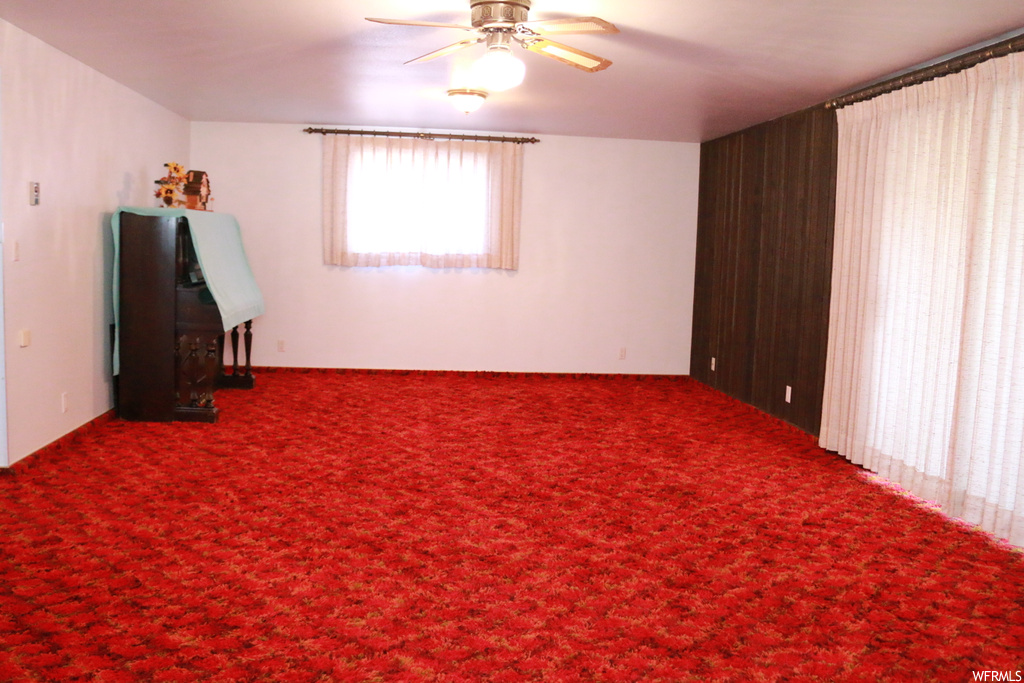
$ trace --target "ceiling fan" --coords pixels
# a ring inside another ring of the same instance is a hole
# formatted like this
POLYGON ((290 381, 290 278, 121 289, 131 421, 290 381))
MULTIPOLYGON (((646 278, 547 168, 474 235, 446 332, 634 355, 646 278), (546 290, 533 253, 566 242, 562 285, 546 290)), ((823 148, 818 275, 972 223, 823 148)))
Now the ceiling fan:
POLYGON ((588 72, 596 72, 608 68, 612 61, 551 40, 547 36, 554 35, 587 34, 601 33, 608 34, 619 33, 613 24, 596 17, 578 17, 533 21, 527 21, 532 0, 470 0, 471 25, 370 18, 366 20, 387 24, 448 28, 472 31, 474 36, 410 60, 406 64, 426 61, 445 56, 480 43, 486 43, 489 55, 511 52, 512 43, 516 43, 528 50, 588 72))

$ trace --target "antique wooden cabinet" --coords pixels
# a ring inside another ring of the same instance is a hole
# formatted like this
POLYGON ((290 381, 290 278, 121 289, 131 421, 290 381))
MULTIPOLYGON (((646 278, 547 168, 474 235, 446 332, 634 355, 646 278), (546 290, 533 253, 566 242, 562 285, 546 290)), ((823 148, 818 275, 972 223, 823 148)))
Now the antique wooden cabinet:
POLYGON ((213 394, 217 386, 252 388, 251 358, 251 321, 245 321, 245 369, 238 367, 238 327, 232 330, 233 371, 225 374, 224 361, 225 328, 223 317, 200 264, 186 212, 167 211, 165 215, 145 215, 125 210, 119 212, 117 224, 118 277, 115 295, 118 301, 117 330, 117 408, 119 416, 128 420, 161 421, 179 420, 213 422, 219 417, 213 394))

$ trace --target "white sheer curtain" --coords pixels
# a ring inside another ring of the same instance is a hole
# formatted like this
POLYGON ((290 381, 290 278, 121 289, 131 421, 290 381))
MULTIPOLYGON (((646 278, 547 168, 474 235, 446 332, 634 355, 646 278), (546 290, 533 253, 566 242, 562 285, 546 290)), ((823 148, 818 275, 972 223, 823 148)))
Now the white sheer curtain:
POLYGON ((835 246, 827 372, 820 443, 926 499, 938 502, 946 512, 1021 546, 1024 541, 1024 283, 1024 55, 1016 54, 984 63, 968 70, 839 110, 839 162, 835 246))
POLYGON ((522 145, 498 142, 347 135, 324 136, 323 159, 323 223, 325 263, 346 266, 420 265, 438 268, 475 267, 517 269, 522 177, 522 145))

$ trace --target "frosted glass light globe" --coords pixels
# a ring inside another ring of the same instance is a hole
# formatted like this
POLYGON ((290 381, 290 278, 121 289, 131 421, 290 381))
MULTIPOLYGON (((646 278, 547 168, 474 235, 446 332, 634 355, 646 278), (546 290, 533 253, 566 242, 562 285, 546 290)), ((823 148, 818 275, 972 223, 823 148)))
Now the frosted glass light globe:
POLYGON ((485 55, 475 62, 473 66, 473 74, 476 82, 491 92, 501 92, 520 85, 524 81, 526 67, 524 63, 513 55, 507 46, 495 46, 488 49, 485 55))
POLYGON ((486 92, 476 90, 462 89, 454 89, 447 92, 449 100, 456 109, 466 114, 476 111, 482 106, 487 96, 486 92))

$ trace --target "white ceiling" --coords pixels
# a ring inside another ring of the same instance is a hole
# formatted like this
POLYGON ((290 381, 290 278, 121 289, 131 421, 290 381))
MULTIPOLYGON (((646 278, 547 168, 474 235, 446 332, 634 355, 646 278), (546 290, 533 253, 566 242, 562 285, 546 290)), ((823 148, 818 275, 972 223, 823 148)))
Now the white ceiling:
POLYGON ((385 25, 363 21, 372 17, 469 24, 469 0, 11 0, 0 0, 0 17, 187 118, 198 121, 269 122, 551 134, 695 142, 709 139, 812 105, 908 67, 1023 29, 1024 2, 1017 0, 533 0, 530 20, 595 15, 618 25, 617 35, 566 36, 557 40, 613 60, 610 69, 591 75, 531 53, 520 54, 529 67, 525 83, 515 90, 493 95, 479 112, 466 116, 453 110, 443 97, 459 70, 483 51, 482 45, 443 59, 407 66, 402 63, 467 36, 459 30, 385 25))

